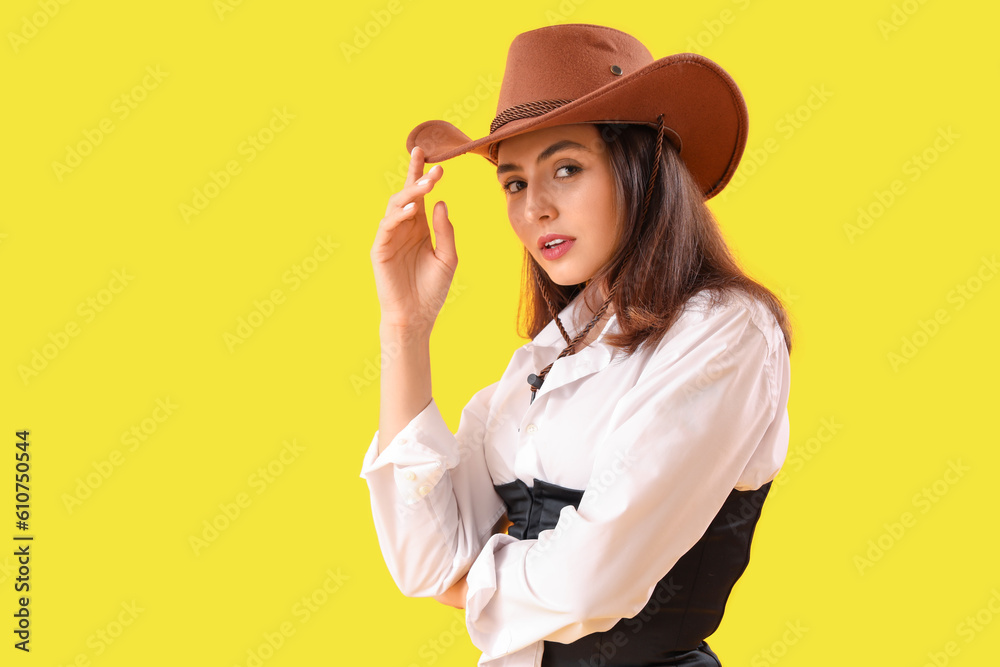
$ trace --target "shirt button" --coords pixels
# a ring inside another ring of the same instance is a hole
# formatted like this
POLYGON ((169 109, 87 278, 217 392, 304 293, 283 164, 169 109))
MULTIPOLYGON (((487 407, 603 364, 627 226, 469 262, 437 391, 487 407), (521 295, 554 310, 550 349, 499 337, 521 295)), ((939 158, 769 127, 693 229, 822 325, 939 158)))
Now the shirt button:
POLYGON ((534 423, 527 425, 526 429, 528 433, 535 433, 538 429, 538 428, 534 423))
POLYGON ((405 437, 403 437, 398 440, 399 444, 406 444, 408 441, 409 440, 405 437))
POLYGON ((410 481, 412 481, 416 479, 416 475, 414 472, 410 471, 405 474, 405 478, 410 481))
POLYGON ((432 488, 428 485, 423 485, 418 489, 418 493, 422 496, 425 496, 430 493, 431 489, 432 488))

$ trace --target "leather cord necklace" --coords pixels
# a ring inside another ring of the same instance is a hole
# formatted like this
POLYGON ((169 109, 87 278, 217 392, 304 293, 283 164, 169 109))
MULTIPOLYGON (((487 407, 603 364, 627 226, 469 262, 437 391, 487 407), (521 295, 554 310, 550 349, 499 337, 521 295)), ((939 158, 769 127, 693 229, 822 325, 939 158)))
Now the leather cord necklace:
POLYGON ((529 404, 533 403, 537 390, 541 387, 547 374, 558 359, 577 353, 576 345, 586 337, 591 330, 602 318, 610 305, 616 290, 625 272, 619 275, 601 307, 590 322, 576 337, 571 340, 554 309, 546 287, 536 272, 536 280, 542 292, 560 331, 568 344, 553 362, 548 365, 538 374, 530 374, 527 379, 531 393, 529 404))

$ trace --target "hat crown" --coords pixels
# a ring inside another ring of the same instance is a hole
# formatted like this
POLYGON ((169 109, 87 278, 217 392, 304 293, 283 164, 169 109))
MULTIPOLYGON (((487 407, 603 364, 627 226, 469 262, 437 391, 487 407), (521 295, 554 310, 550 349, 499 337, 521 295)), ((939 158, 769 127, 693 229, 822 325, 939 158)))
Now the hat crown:
POLYGON ((580 24, 567 24, 546 27, 519 34, 509 48, 497 109, 498 114, 514 106, 546 100, 576 100, 624 76, 654 62, 653 56, 641 42, 626 33, 608 27, 580 24))

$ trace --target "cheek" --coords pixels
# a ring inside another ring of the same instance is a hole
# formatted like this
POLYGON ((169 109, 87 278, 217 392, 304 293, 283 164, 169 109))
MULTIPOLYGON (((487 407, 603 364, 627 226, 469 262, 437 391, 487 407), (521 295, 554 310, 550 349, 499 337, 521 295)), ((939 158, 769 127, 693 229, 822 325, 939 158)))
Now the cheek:
POLYGON ((594 248, 595 256, 602 265, 613 255, 617 234, 618 221, 615 209, 613 193, 601 193, 604 195, 592 201, 593 221, 598 228, 594 237, 597 242, 594 248))
POLYGON ((603 217, 609 221, 606 227, 608 238, 614 240, 617 232, 617 228, 620 224, 619 215, 616 209, 616 194, 613 184, 609 184, 604 193, 603 202, 603 217))
POLYGON ((510 202, 507 207, 507 215, 511 228, 519 239, 523 242, 525 242, 525 235, 527 232, 526 226, 521 222, 522 218, 520 214, 518 205, 510 202))

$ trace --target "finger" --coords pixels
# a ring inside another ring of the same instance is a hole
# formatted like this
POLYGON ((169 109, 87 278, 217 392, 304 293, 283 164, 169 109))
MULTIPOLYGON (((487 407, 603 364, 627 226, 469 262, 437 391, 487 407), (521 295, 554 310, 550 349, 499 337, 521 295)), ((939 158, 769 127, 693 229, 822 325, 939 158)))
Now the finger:
POLYGON ((415 146, 411 152, 407 175, 405 183, 406 187, 416 182, 423 174, 424 160, 425 155, 419 146, 415 146))
POLYGON ((379 229, 385 232, 391 232, 403 223, 416 221, 418 217, 418 210, 416 202, 411 202, 410 204, 391 211, 384 217, 380 224, 379 229))
POLYGON ((443 175, 443 166, 435 165, 430 171, 415 182, 406 186, 401 190, 390 197, 385 214, 389 215, 394 209, 398 209, 416 200, 422 214, 423 210, 422 197, 430 192, 443 175))
POLYGON ((427 228, 428 221, 425 210, 425 195, 430 192, 443 175, 443 167, 440 165, 434 165, 427 174, 417 180, 413 187, 416 188, 416 195, 412 202, 415 206, 417 223, 427 228))
POLYGON ((443 177, 443 166, 439 164, 435 164, 428 172, 428 173, 420 178, 414 183, 414 187, 419 186, 423 186, 429 184, 433 185, 435 183, 443 177))
POLYGON ((435 165, 428 173, 414 183, 407 186, 391 197, 387 206, 386 215, 390 214, 394 209, 398 209, 410 203, 416 202, 419 214, 423 216, 424 210, 423 197, 430 192, 443 175, 443 166, 435 165))
POLYGON ((434 165, 427 174, 422 176, 412 184, 404 187, 399 193, 400 197, 399 203, 402 205, 411 201, 430 192, 434 186, 443 176, 443 167, 440 165, 434 165))
POLYGON ((436 242, 435 255, 442 261, 453 269, 457 266, 458 259, 455 241, 454 228, 449 218, 446 202, 440 201, 435 204, 433 212, 433 225, 436 242))

